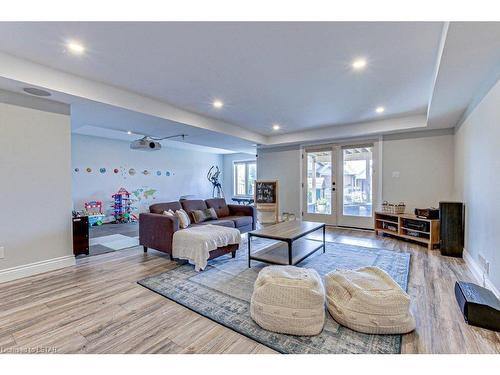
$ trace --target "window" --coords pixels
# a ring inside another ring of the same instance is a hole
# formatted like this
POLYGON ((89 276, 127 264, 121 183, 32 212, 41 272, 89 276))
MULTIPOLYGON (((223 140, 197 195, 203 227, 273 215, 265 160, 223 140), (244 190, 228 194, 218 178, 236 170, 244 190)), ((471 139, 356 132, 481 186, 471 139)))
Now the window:
POLYGON ((238 161, 234 163, 234 171, 233 175, 234 181, 234 189, 233 191, 235 196, 253 196, 254 192, 254 182, 256 178, 256 161, 238 161))

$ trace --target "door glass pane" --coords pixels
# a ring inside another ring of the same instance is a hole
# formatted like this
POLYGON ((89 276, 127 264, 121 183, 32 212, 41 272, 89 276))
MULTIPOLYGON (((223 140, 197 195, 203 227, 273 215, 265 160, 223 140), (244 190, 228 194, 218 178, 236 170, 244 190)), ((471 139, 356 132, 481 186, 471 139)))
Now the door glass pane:
POLYGON ((239 164, 235 164, 235 189, 236 195, 245 195, 245 190, 246 186, 245 181, 245 164, 243 163, 237 163, 239 164))
POLYGON ((332 200, 332 151, 322 151, 318 152, 307 152, 307 213, 327 214, 331 214, 332 210, 331 204, 332 200))
POLYGON ((373 147, 354 147, 352 148, 343 149, 342 153, 343 157, 343 215, 351 216, 372 217, 372 184, 373 162, 373 147))
POLYGON ((254 192, 254 182, 256 178, 256 163, 249 163, 248 166, 248 172, 247 191, 247 195, 252 196, 253 196, 254 192))

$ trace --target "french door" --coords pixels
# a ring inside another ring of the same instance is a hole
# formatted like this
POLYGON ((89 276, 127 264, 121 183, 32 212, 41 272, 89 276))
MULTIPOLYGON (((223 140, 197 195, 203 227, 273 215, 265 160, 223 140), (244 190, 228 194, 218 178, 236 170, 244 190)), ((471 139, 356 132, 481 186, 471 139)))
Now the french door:
POLYGON ((336 161, 334 147, 329 147, 314 149, 306 149, 303 155, 303 181, 302 185, 303 193, 303 220, 322 222, 331 225, 336 225, 337 221, 337 215, 336 208, 337 204, 336 193, 336 161))
POLYGON ((364 144, 360 145, 350 145, 340 146, 338 151, 340 162, 341 177, 339 180, 339 188, 342 194, 338 194, 338 225, 351 227, 366 228, 373 228, 373 204, 376 188, 374 176, 374 153, 377 151, 373 144, 364 144))
POLYGON ((376 162, 378 157, 377 148, 374 143, 361 144, 328 145, 321 148, 305 148, 303 156, 303 195, 302 202, 304 220, 323 222, 330 225, 334 225, 363 228, 373 228, 373 209, 376 196, 376 179, 374 178, 376 162))

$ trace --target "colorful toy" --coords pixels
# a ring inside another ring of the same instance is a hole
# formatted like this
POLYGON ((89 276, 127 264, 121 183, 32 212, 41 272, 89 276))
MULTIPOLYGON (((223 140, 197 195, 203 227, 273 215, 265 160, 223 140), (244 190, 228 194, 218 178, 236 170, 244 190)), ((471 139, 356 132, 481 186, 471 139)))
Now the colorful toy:
POLYGON ((102 202, 100 201, 91 201, 89 202, 85 202, 84 205, 85 206, 84 213, 88 218, 89 226, 97 225, 101 225, 103 224, 103 220, 105 216, 102 212, 102 202))
POLYGON ((100 201, 92 201, 88 202, 84 202, 85 210, 89 215, 102 214, 102 202, 100 201))
POLYGON ((131 203, 132 201, 130 197, 130 193, 126 189, 122 188, 116 193, 112 197, 114 201, 112 207, 114 210, 114 216, 116 221, 122 223, 126 223, 131 221, 135 221, 135 216, 131 215, 132 208, 131 203))

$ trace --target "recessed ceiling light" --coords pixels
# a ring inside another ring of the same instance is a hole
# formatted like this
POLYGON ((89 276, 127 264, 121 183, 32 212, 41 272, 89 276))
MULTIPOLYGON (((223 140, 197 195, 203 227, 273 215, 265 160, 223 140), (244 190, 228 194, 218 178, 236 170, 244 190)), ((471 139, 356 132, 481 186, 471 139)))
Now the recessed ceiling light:
POLYGON ((219 109, 223 107, 224 103, 220 100, 214 100, 212 104, 214 108, 215 108, 219 109))
POLYGON ((375 109, 376 113, 383 113, 385 110, 385 108, 381 106, 380 106, 375 109))
POLYGON ((273 124, 272 127, 273 131, 274 129, 275 131, 280 129, 280 125, 278 124, 273 124))
POLYGON ((364 58, 360 58, 353 61, 352 65, 351 65, 353 69, 358 70, 364 69, 366 67, 367 63, 367 62, 364 58))
POLYGON ((129 135, 130 135, 134 134, 130 131, 127 131, 128 136, 129 135))
POLYGON ((71 41, 67 42, 67 47, 69 50, 71 52, 75 54, 81 55, 82 54, 85 52, 85 48, 82 44, 75 41, 71 41))

